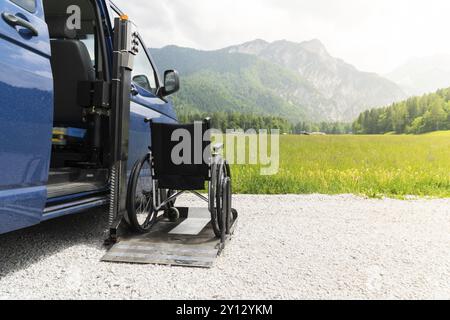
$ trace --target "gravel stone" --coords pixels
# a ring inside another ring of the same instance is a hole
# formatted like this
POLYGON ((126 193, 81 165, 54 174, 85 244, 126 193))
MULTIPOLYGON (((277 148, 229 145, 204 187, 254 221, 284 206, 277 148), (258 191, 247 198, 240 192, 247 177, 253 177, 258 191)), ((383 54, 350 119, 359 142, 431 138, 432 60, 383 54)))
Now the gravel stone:
MULTIPOLYGON (((115 264, 99 262, 106 250, 102 246, 107 219, 106 209, 101 209, 44 223, 35 227, 0 236, 0 299, 450 299, 450 199, 404 201, 388 199, 367 199, 351 195, 332 196, 318 195, 249 196, 243 195, 234 197, 234 206, 240 213, 239 225, 232 241, 210 270, 148 265, 115 264)), ((203 204, 188 195, 180 201, 186 205, 197 206, 203 204)))

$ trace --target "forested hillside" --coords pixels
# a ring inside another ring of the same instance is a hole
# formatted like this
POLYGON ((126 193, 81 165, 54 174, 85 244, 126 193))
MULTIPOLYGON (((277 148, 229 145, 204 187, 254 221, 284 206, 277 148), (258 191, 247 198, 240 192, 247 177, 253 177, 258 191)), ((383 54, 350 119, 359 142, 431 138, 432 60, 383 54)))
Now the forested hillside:
POLYGON ((353 125, 353 132, 359 134, 382 134, 392 132, 399 134, 418 134, 441 130, 450 130, 450 88, 439 90, 435 93, 424 95, 420 97, 414 97, 402 102, 394 104, 388 107, 370 110, 365 112, 360 115, 353 125))
POLYGON ((191 123, 194 121, 200 121, 208 117, 211 117, 213 128, 218 129, 224 132, 229 129, 234 130, 240 129, 244 130, 255 129, 253 130, 267 129, 265 130, 278 129, 282 133, 291 133, 293 129, 292 124, 286 119, 279 117, 254 115, 235 112, 206 112, 204 113, 196 111, 185 111, 181 110, 177 112, 178 114, 178 120, 182 123, 191 123))
POLYGON ((241 129, 245 131, 251 129, 258 130, 262 129, 267 130, 278 129, 283 134, 303 134, 315 132, 320 132, 328 134, 346 134, 352 132, 351 124, 335 122, 336 123, 320 122, 322 123, 301 122, 294 124, 285 118, 272 116, 264 116, 245 113, 233 112, 202 112, 191 110, 187 110, 182 108, 177 111, 179 121, 182 123, 191 123, 194 121, 200 121, 208 117, 212 118, 212 123, 213 127, 224 132, 229 129, 234 130, 241 129))
POLYGON ((181 78, 181 91, 174 96, 174 101, 178 110, 183 109, 195 110, 202 112, 237 112, 255 114, 266 116, 277 116, 289 119, 307 119, 315 117, 315 110, 305 103, 312 101, 316 104, 321 104, 320 95, 309 84, 294 73, 249 55, 236 53, 232 54, 222 51, 211 52, 170 46, 162 49, 152 49, 153 55, 160 70, 173 68, 179 71, 181 78), (294 98, 292 92, 299 93, 302 99, 294 98))

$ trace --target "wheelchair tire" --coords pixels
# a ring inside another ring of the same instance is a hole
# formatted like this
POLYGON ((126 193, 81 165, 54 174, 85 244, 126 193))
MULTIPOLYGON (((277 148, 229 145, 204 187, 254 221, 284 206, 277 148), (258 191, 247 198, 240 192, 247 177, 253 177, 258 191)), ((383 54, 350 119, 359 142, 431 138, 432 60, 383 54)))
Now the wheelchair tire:
POLYGON ((153 187, 151 173, 151 167, 150 156, 148 154, 134 165, 129 181, 127 196, 127 222, 134 231, 140 233, 148 233, 154 225, 158 214, 154 211, 153 200, 153 187))
POLYGON ((217 167, 213 171, 214 176, 213 194, 210 195, 210 200, 211 222, 215 236, 218 238, 221 238, 223 234, 223 229, 228 230, 229 228, 229 224, 228 220, 229 218, 225 209, 224 199, 228 198, 228 195, 224 195, 229 191, 223 188, 223 183, 227 178, 231 178, 231 174, 229 166, 226 162, 220 162, 222 163, 217 163, 217 167), (226 225, 222 222, 224 221, 223 216, 227 214, 226 221, 226 225))

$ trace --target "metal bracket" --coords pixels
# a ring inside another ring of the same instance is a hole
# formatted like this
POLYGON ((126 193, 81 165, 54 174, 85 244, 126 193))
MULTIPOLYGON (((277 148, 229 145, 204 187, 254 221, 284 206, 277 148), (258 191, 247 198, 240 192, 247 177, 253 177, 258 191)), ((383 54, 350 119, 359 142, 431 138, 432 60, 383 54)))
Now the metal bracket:
POLYGON ((229 242, 231 241, 232 237, 233 237, 239 221, 238 213, 235 209, 231 209, 231 211, 233 215, 233 221, 232 223, 228 234, 226 234, 224 240, 220 242, 218 249, 218 256, 220 256, 228 243, 229 242))

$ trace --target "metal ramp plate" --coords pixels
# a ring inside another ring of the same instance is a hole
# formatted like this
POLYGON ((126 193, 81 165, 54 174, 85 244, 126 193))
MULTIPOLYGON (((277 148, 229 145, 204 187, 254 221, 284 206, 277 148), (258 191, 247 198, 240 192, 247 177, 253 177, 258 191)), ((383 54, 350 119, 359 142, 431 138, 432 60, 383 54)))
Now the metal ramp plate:
POLYGON ((102 261, 109 262, 134 263, 139 264, 151 264, 208 268, 212 267, 219 253, 220 247, 220 240, 215 237, 210 221, 208 208, 178 208, 180 212, 180 220, 175 223, 170 222, 166 219, 160 218, 150 233, 143 235, 124 236, 119 243, 115 244, 103 258, 102 261))
POLYGON ((211 215, 208 209, 204 208, 205 209, 199 209, 189 210, 188 218, 181 223, 179 225, 169 232, 169 234, 176 235, 199 235, 206 226, 210 223, 211 219, 211 215))

